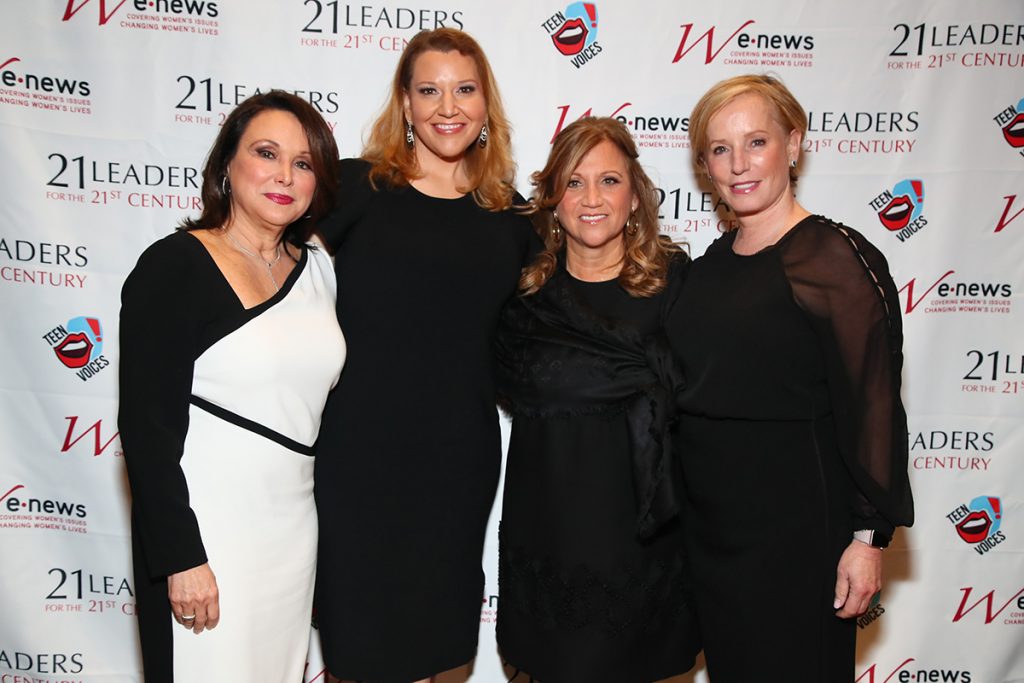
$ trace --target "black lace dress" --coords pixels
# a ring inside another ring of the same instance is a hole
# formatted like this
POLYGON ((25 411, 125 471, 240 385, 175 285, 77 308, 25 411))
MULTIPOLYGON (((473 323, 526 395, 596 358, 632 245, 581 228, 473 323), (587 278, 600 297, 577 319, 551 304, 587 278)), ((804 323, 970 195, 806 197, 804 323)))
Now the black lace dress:
MULTIPOLYGON (((513 416, 500 530, 498 645, 506 663, 543 683, 645 683, 690 670, 699 647, 690 609, 681 530, 671 490, 678 474, 660 440, 671 408, 671 369, 662 365, 672 358, 665 341, 660 349, 650 336, 660 330, 674 287, 653 298, 631 298, 615 281, 592 283, 577 281, 561 268, 538 294, 509 303, 499 330, 499 393, 513 416)), ((672 275, 673 286, 680 284, 689 264, 685 256, 676 262, 672 275)))
POLYGON ((687 386, 681 397, 680 444, 687 503, 684 514, 695 598, 709 674, 714 683, 781 681, 788 683, 829 683, 853 680, 856 623, 836 617, 833 602, 837 564, 855 529, 872 528, 891 533, 896 525, 910 525, 913 515, 907 468, 907 424, 900 396, 902 334, 898 296, 883 256, 857 232, 816 215, 802 220, 776 244, 751 256, 733 253, 734 232, 721 237, 695 262, 667 326, 670 342, 682 364, 687 386))

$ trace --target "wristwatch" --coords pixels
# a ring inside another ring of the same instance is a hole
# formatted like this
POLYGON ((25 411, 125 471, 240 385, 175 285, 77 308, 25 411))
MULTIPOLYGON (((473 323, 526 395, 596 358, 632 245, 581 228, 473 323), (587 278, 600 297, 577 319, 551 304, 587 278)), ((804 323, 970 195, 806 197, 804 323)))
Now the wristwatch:
POLYGON ((888 547, 891 541, 891 536, 880 531, 871 529, 854 530, 853 537, 856 540, 876 548, 881 549, 888 547))

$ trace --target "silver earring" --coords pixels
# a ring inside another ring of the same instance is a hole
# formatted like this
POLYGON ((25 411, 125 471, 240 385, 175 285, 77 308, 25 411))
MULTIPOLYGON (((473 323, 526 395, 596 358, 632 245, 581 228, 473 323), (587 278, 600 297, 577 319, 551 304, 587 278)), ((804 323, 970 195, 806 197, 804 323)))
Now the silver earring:
POLYGON ((488 127, 486 123, 484 123, 480 131, 478 138, 478 146, 481 148, 485 148, 487 144, 489 135, 488 127))
POLYGON ((791 160, 790 165, 791 168, 795 169, 797 166, 797 160, 793 159, 795 160, 791 160))
POLYGON ((560 238, 562 230, 556 211, 552 213, 553 219, 553 225, 551 231, 552 237, 556 240, 560 238))
POLYGON ((231 191, 229 182, 226 174, 222 176, 221 184, 222 194, 225 195, 229 195, 231 191))
POLYGON ((415 144, 415 140, 413 127, 410 121, 406 120, 405 137, 406 144, 409 149, 413 149, 415 144))

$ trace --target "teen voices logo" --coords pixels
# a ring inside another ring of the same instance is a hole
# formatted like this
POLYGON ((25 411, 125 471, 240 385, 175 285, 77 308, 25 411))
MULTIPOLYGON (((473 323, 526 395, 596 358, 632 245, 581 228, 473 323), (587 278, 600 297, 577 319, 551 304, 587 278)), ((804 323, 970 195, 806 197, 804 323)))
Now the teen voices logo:
POLYGON ((541 25, 551 39, 554 49, 569 59, 578 70, 602 52, 602 47, 597 41, 598 24, 597 3, 576 2, 567 6, 564 12, 560 11, 546 19, 541 25))
POLYGON ((868 203, 875 212, 881 225, 891 232, 895 233, 900 242, 904 242, 926 226, 928 222, 923 213, 925 197, 924 181, 918 179, 905 179, 896 183, 891 190, 884 190, 868 203))
POLYGON ((80 316, 69 320, 66 325, 58 325, 40 337, 52 348, 58 361, 67 368, 73 371, 83 381, 88 381, 110 365, 109 360, 102 355, 103 343, 103 333, 99 318, 80 316))
POLYGON ((945 516, 953 526, 958 536, 966 543, 972 546, 978 554, 984 555, 1005 540, 1005 534, 1000 530, 1002 519, 1002 507, 1000 498, 992 496, 978 496, 966 504, 961 504, 945 516))
POLYGON ((0 62, 0 104, 30 109, 84 115, 92 114, 90 96, 92 92, 92 86, 88 81, 59 74, 37 72, 34 68, 26 66, 19 57, 9 57, 0 62))
POLYGON ((1018 154, 1024 157, 1024 97, 1014 105, 1008 106, 993 117, 993 121, 1000 127, 1004 141, 1012 148, 1018 150, 1018 154))

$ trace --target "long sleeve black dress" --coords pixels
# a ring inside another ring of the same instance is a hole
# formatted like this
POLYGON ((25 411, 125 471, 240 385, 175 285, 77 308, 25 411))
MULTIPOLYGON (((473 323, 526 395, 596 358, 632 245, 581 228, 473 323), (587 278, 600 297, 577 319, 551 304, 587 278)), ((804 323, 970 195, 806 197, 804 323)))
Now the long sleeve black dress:
POLYGON ((539 292, 510 302, 499 329, 499 393, 513 417, 500 530, 498 645, 508 664, 545 683, 650 683, 691 669, 699 643, 691 606, 676 495, 678 476, 668 437, 674 390, 679 379, 662 336, 665 316, 689 268, 689 259, 680 252, 670 272, 669 287, 651 298, 632 298, 617 281, 587 282, 576 280, 561 266, 539 292))
POLYGON ((343 161, 339 209, 322 225, 323 236, 335 252, 338 283, 337 313, 348 340, 348 361, 338 387, 328 401, 317 451, 315 483, 320 525, 319 565, 315 603, 325 661, 331 673, 347 680, 405 683, 466 663, 476 653, 484 579, 481 563, 485 530, 498 481, 501 455, 493 375, 492 341, 503 304, 514 292, 534 236, 529 220, 510 211, 492 212, 479 207, 470 194, 456 200, 430 197, 409 186, 372 188, 366 176, 370 165, 360 160, 343 161))
POLYGON ((668 326, 670 341, 683 366, 687 384, 681 399, 680 449, 686 492, 687 543, 694 574, 694 591, 710 677, 717 683, 776 680, 791 683, 817 683, 852 680, 856 624, 836 617, 832 606, 838 561, 855 529, 872 528, 891 533, 895 526, 911 524, 913 515, 907 468, 906 416, 900 399, 902 331, 898 296, 883 256, 858 232, 815 215, 801 221, 777 243, 751 256, 733 253, 734 232, 719 238, 694 265, 668 326))

